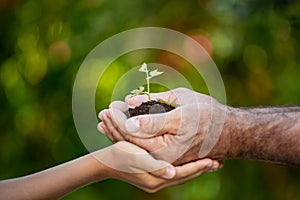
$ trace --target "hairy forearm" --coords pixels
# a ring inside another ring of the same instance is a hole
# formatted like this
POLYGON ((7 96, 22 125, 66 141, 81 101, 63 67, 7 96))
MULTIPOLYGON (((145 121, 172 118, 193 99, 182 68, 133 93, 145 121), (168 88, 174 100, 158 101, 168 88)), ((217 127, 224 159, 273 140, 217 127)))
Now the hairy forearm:
POLYGON ((228 116, 228 120, 225 125, 225 127, 228 137, 230 134, 230 141, 228 151, 226 157, 236 159, 244 159, 259 160, 283 164, 300 165, 300 107, 281 107, 269 108, 241 109, 229 108, 228 116))
POLYGON ((99 175, 98 171, 101 171, 101 165, 91 155, 87 155, 77 159, 47 170, 23 177, 19 178, 2 181, 0 183, 0 199, 15 199, 13 200, 22 199, 57 199, 74 190, 85 185, 106 178, 103 176, 99 175))

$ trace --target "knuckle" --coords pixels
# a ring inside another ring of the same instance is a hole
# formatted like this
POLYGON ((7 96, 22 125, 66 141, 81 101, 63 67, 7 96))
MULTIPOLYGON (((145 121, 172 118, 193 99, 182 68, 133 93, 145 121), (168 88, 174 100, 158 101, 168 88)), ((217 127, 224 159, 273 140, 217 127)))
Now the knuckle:
POLYGON ((125 137, 125 140, 131 143, 135 143, 134 144, 136 143, 134 138, 131 136, 126 134, 124 137, 125 137))
POLYGON ((167 150, 166 148, 161 148, 161 146, 159 150, 162 150, 162 152, 157 152, 158 148, 157 149, 149 150, 150 151, 152 156, 159 160, 163 160, 168 162, 169 160, 170 162, 170 155, 165 155, 165 154, 167 150))

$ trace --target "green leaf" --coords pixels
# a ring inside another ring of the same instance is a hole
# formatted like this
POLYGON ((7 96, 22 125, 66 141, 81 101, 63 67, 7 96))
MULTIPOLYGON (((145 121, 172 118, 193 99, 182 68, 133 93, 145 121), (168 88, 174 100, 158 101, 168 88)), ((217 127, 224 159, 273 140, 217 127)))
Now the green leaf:
POLYGON ((156 69, 150 72, 150 74, 151 77, 157 76, 162 74, 164 72, 161 72, 156 69))
POLYGON ((140 95, 145 93, 144 90, 145 88, 142 86, 141 86, 137 89, 135 89, 131 91, 131 95, 134 96, 140 95))
POLYGON ((140 66, 139 71, 143 72, 147 72, 148 71, 147 64, 145 63, 143 63, 141 67, 140 66))
POLYGON ((140 92, 144 92, 144 89, 146 89, 142 86, 140 86, 139 89, 140 92))

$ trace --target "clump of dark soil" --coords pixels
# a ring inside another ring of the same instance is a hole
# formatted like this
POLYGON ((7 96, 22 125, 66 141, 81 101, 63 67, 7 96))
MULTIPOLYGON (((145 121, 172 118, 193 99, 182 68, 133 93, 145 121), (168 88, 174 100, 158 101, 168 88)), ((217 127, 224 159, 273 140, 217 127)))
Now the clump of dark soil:
POLYGON ((125 112, 125 113, 128 118, 131 117, 146 114, 151 114, 168 112, 174 109, 175 109, 175 107, 171 105, 168 105, 168 104, 153 100, 146 102, 144 102, 140 105, 134 108, 129 108, 129 110, 125 112))

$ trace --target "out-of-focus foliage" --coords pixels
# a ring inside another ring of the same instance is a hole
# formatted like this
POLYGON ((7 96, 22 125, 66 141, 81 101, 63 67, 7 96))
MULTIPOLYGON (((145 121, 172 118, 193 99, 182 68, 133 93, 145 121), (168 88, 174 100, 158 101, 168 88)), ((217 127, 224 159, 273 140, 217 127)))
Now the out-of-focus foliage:
MULTIPOLYGON (((225 83, 229 104, 233 106, 247 106, 299 104, 300 100, 300 13, 300 2, 291 0, 263 1, 256 1, 180 0, 147 0, 143 1, 125 0, 76 0, 72 1, 60 0, 0 0, 0 128, 0 175, 1 179, 19 176, 38 171, 61 163, 87 153, 79 139, 73 123, 71 106, 72 88, 75 75, 83 59, 98 43, 111 36, 127 29, 146 26, 160 26, 180 31, 193 37, 211 54, 221 73, 225 83)), ((166 189, 155 194, 147 194, 130 185, 114 180, 109 180, 88 186, 69 195, 64 199, 162 199, 166 200, 187 199, 271 199, 275 200, 290 199, 300 199, 300 174, 298 169, 248 161, 227 161, 224 168, 218 172, 207 174, 186 184, 166 189)), ((98 111, 106 107, 110 100, 111 91, 120 76, 128 70, 128 66, 138 65, 144 62, 156 62, 172 66, 188 77, 198 91, 207 92, 200 77, 196 77, 185 61, 174 55, 159 51, 155 53, 135 52, 123 56, 114 63, 100 82, 96 98, 98 111)))

